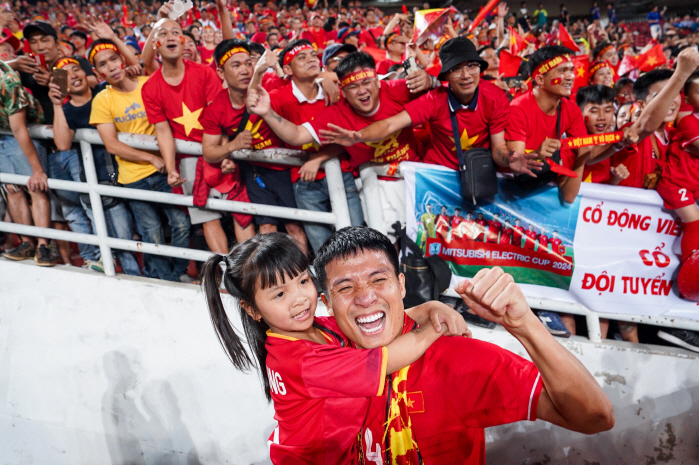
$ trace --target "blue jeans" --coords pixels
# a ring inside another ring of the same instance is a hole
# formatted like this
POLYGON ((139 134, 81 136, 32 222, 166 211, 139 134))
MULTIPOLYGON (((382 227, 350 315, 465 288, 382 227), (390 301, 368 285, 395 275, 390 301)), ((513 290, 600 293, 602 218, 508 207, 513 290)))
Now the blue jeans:
MULTIPOLYGON (((326 212, 330 211, 330 200, 328 191, 327 178, 321 180, 312 182, 297 181, 294 185, 294 193, 298 209, 326 212)), ((361 203, 352 173, 348 172, 343 172, 343 178, 348 205, 351 223, 354 226, 362 225, 364 221, 363 213, 361 203)), ((318 251, 321 246, 332 233, 333 229, 331 225, 315 223, 304 222, 304 228, 309 241, 314 251, 318 251)))
MULTIPOLYGON (((55 192, 60 200, 62 214, 68 223, 71 230, 78 233, 93 234, 92 224, 85 210, 80 201, 79 193, 70 191, 56 190, 55 192)), ((62 151, 50 154, 48 158, 48 177, 55 179, 80 182, 81 165, 80 164, 80 157, 77 150, 72 149, 67 151, 62 151)), ((99 260, 100 256, 99 248, 93 245, 77 243, 80 255, 84 260, 90 260, 94 261, 99 260)))
MULTIPOLYGON (((30 176, 34 173, 27 158, 16 139, 10 135, 0 135, 0 172, 11 174, 30 176)), ((43 169, 47 172, 47 155, 45 147, 36 140, 32 140, 37 152, 43 169)))
MULTIPOLYGON (((148 202, 131 200, 129 204, 133 213, 137 231, 141 236, 144 242, 158 244, 165 244, 164 232, 158 212, 164 213, 167 217, 172 230, 172 240, 171 245, 175 247, 189 248, 189 240, 191 223, 188 214, 174 206, 156 204, 148 202)), ((185 273, 190 261, 185 259, 173 259, 163 256, 144 254, 145 276, 174 281, 179 281, 179 277, 185 273)), ((139 189, 159 192, 172 193, 172 189, 168 184, 166 175, 159 173, 155 173, 136 182, 124 185, 125 188, 139 189)))

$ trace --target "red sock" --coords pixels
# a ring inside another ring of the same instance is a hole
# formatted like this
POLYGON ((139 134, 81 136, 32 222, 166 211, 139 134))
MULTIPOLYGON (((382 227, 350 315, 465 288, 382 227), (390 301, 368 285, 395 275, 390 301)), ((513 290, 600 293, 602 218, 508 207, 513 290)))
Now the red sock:
POLYGON ((699 220, 688 223, 684 223, 681 241, 682 262, 689 258, 696 249, 699 249, 699 220))

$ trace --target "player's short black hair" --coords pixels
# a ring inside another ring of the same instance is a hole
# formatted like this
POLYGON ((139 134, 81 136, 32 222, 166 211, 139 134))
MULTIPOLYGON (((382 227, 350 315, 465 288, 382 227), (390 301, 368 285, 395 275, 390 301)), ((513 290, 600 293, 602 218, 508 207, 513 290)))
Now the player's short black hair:
POLYGON ((317 253, 313 266, 317 281, 317 285, 320 292, 327 292, 327 279, 326 266, 336 258, 350 258, 361 252, 372 251, 384 253, 388 259, 396 275, 399 275, 399 268, 398 255, 395 248, 389 239, 381 233, 368 227, 360 226, 344 227, 335 232, 326 240, 317 253))
POLYGON ((327 32, 331 32, 333 29, 337 20, 333 17, 331 16, 326 19, 326 20, 323 26, 323 30, 327 32))
POLYGON ((284 59, 287 53, 291 51, 294 48, 301 45, 305 45, 312 46, 312 44, 309 40, 305 39, 300 39, 292 42, 287 45, 279 54, 279 63, 283 68, 284 59))
POLYGON ((494 46, 490 45, 485 45, 477 50, 478 55, 480 55, 484 52, 489 49, 492 49, 497 52, 497 51, 494 46))
POLYGON ((545 46, 534 52, 529 58, 527 71, 530 76, 541 64, 556 57, 568 54, 573 54, 573 51, 565 47, 556 45, 549 46, 545 46))
POLYGON ((633 86, 633 91, 637 100, 645 101, 649 93, 649 87, 655 83, 665 81, 670 79, 673 73, 673 70, 659 69, 654 69, 640 76, 633 86))
POLYGON ((248 50, 249 50, 251 54, 262 55, 265 53, 265 47, 261 44, 255 42, 252 42, 248 43, 248 50))
POLYGON ((696 83, 695 82, 699 81, 699 71, 694 71, 696 72, 692 73, 686 81, 684 85, 684 94, 687 95, 691 90, 692 84, 696 83))
POLYGON ((592 58, 596 60, 603 50, 607 47, 613 44, 607 41, 601 41, 593 48, 592 53, 592 58))
MULTIPOLYGON (((100 39, 93 41, 87 52, 87 58, 91 57, 93 49, 99 45, 102 44, 110 44, 116 46, 115 42, 109 39, 100 39)), ((95 66, 94 62, 92 65, 95 66)), ((121 55, 121 53, 118 54, 121 55)))
POLYGON ((193 40, 196 45, 196 40, 194 36, 191 32, 187 31, 183 31, 183 35, 193 40))
POLYGON ((347 55, 341 60, 335 70, 337 77, 341 80, 346 75, 351 73, 357 68, 367 68, 376 69, 376 63, 374 59, 370 54, 363 52, 355 52, 347 55))
POLYGON ((387 50, 388 44, 388 43, 391 37, 398 34, 399 33, 393 32, 391 32, 384 37, 384 48, 386 48, 387 50))
POLYGON ((230 50, 238 47, 243 48, 249 52, 251 52, 247 42, 239 39, 227 39, 219 43, 214 50, 214 61, 217 65, 222 57, 230 50))
POLYGON ((576 97, 576 102, 581 111, 588 103, 600 105, 607 103, 613 103, 616 96, 614 89, 608 86, 600 85, 591 85, 585 87, 579 88, 576 97))
POLYGON ((630 84, 634 85, 632 84, 635 82, 631 79, 627 77, 622 77, 614 84, 614 88, 618 95, 624 87, 630 84))

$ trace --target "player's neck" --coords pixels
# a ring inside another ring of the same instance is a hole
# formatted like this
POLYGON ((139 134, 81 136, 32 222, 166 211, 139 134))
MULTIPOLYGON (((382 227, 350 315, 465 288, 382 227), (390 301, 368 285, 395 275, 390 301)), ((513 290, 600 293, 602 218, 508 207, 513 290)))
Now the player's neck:
POLYGON ((229 100, 234 108, 239 109, 245 107, 247 98, 247 89, 243 90, 231 88, 229 86, 228 91, 229 100))
POLYGON ((536 101, 541 111, 550 116, 556 114, 556 111, 561 100, 560 96, 548 92, 540 86, 536 86, 533 91, 536 101))
POLYGON ((185 70, 184 62, 181 56, 175 59, 162 59, 161 72, 163 77, 169 85, 176 86, 180 84, 184 78, 185 70))
POLYGON ((70 102, 72 106, 78 107, 82 106, 89 102, 92 98, 92 94, 90 88, 88 87, 81 93, 70 93, 70 102))
POLYGON ((126 77, 117 84, 111 84, 112 88, 120 92, 125 93, 129 93, 135 91, 138 87, 138 79, 135 77, 126 77))
POLYGON ((293 81, 296 86, 306 98, 310 101, 314 101, 318 94, 318 86, 314 78, 299 79, 295 77, 292 77, 293 81))

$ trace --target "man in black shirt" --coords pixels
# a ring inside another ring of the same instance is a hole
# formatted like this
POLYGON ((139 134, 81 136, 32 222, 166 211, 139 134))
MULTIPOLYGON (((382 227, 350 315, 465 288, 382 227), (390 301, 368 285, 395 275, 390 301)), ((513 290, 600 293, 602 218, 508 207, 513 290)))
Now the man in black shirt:
MULTIPOLYGON (((54 141, 59 151, 54 156, 54 165, 58 168, 51 173, 52 177, 79 182, 85 179, 79 144, 73 144, 72 140, 77 129, 92 128, 89 124, 93 97, 93 93, 88 84, 87 76, 76 57, 63 57, 56 62, 55 67, 68 71, 68 91, 69 100, 64 106, 59 86, 50 82, 48 95, 52 102, 54 141)), ((110 237, 131 240, 133 236, 133 219, 126 203, 116 199, 106 201, 103 196, 103 204, 107 229, 110 237)), ((63 202, 63 213, 68 220, 73 231, 91 234, 95 228, 93 215, 88 196, 80 195, 78 202, 63 202), (80 221, 81 212, 89 217, 90 222, 80 221)), ((93 158, 99 183, 113 183, 116 179, 116 163, 103 146, 93 145, 93 158)), ((88 267, 97 271, 103 271, 98 247, 80 244, 80 252, 88 267)), ((116 255, 125 273, 140 276, 142 272, 132 252, 117 251, 116 255)))

